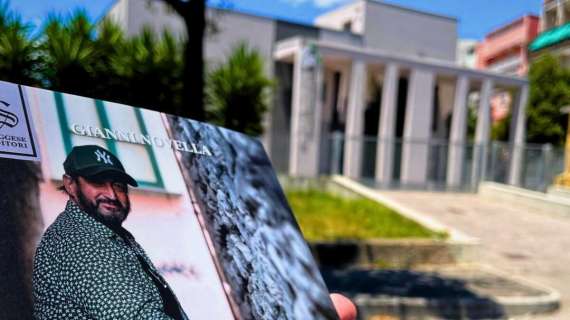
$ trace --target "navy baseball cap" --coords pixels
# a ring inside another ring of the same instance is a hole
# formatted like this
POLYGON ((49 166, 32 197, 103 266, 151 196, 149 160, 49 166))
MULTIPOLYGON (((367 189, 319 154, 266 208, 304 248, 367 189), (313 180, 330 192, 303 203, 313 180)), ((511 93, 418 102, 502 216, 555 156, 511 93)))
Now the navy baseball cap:
POLYGON ((107 150, 97 145, 84 145, 82 146, 75 146, 68 155, 63 164, 65 173, 72 176, 81 176, 87 178, 103 174, 114 177, 134 187, 138 187, 138 182, 128 174, 127 174, 122 164, 117 157, 107 150))

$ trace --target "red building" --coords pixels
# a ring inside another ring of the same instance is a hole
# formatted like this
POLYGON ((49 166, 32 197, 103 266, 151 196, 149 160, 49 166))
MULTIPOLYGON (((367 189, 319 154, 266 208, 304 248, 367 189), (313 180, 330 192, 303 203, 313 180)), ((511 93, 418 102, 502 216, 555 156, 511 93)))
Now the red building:
POLYGON ((528 70, 528 62, 527 47, 539 33, 539 17, 532 15, 527 15, 493 31, 486 36, 483 42, 477 46, 477 68, 482 69, 487 69, 507 74, 525 76, 528 70))

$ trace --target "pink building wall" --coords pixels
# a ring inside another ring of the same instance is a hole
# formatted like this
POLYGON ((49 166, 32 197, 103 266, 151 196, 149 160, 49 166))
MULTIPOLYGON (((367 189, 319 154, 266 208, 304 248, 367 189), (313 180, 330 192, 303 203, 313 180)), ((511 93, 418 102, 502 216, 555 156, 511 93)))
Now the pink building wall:
POLYGON ((530 43, 539 33, 539 17, 532 15, 527 15, 519 19, 488 34, 485 38, 483 42, 478 45, 476 50, 477 56, 477 68, 482 69, 489 69, 501 63, 506 62, 510 59, 513 61, 520 60, 517 64, 516 70, 516 74, 520 76, 526 75, 528 71, 528 62, 527 47, 530 43))
MULTIPOLYGON (((486 69, 505 74, 516 75, 523 77, 527 75, 529 67, 529 60, 527 48, 538 34, 540 25, 538 16, 528 15, 520 18, 512 22, 489 33, 482 42, 477 45, 476 50, 476 58, 477 56, 476 68, 481 69, 486 69)), ((508 116, 510 109, 512 98, 508 92, 503 91, 495 93, 491 100, 491 118, 494 123, 499 121, 508 116)))

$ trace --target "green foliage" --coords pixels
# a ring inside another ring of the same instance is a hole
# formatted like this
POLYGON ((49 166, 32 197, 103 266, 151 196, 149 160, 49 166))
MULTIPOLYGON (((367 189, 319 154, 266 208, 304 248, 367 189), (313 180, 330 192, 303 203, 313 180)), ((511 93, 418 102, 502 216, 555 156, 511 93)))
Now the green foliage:
POLYGON ((32 85, 37 83, 38 76, 36 73, 37 66, 40 64, 40 60, 36 52, 37 50, 34 40, 30 38, 30 26, 21 21, 21 17, 10 10, 8 2, 0 1, 0 74, 3 80, 32 85))
POLYGON ((174 113, 175 108, 180 105, 181 101, 183 63, 181 46, 170 33, 164 32, 161 37, 157 37, 153 32, 145 28, 140 35, 127 40, 111 61, 112 70, 121 81, 124 98, 126 103, 156 109, 160 106, 160 111, 174 113))
POLYGON ((263 114, 268 110, 269 99, 268 92, 273 83, 265 75, 263 68, 263 59, 258 52, 250 48, 245 44, 240 44, 234 48, 227 62, 217 67, 208 75, 206 92, 207 96, 207 111, 213 123, 251 135, 259 135, 263 132, 262 121, 263 114))
POLYGON ((313 190, 306 191, 287 191, 287 197, 305 238, 311 241, 322 240, 370 239, 377 238, 433 238, 440 239, 445 238, 446 234, 434 232, 402 216, 394 211, 368 199, 351 199, 343 198, 324 192, 313 190))
POLYGON ((42 39, 41 44, 45 58, 45 62, 42 72, 45 78, 48 88, 55 90, 93 96, 93 75, 95 62, 97 61, 97 51, 93 45, 95 40, 94 31, 94 27, 91 23, 85 11, 78 10, 71 15, 65 17, 53 14, 49 16, 43 31, 44 35, 42 39))
POLYGON ((530 68, 529 76, 530 88, 529 103, 527 111, 527 141, 535 143, 551 143, 557 145, 562 145, 565 137, 566 115, 561 114, 560 109, 565 106, 570 105, 570 71, 562 67, 558 59, 550 55, 545 55, 533 63, 530 68))
MULTIPOLYGON (((497 141, 508 141, 509 139, 509 135, 511 119, 511 113, 509 113, 508 116, 493 124, 491 128, 491 139, 497 141)), ((511 108, 513 107, 511 104, 511 108)))
POLYGON ((94 97, 107 100, 118 100, 125 103, 130 102, 126 96, 123 84, 129 79, 124 79, 120 78, 113 66, 112 62, 120 55, 122 49, 125 45, 126 40, 123 32, 118 25, 107 19, 103 19, 96 28, 96 35, 91 45, 92 45, 96 58, 92 63, 92 69, 90 74, 91 80, 91 88, 94 97))
MULTIPOLYGON (((30 36, 31 26, 22 22, 21 18, 10 10, 8 2, 0 0, 0 79, 13 82, 39 86, 54 90, 118 102, 174 114, 183 109, 185 44, 166 31, 159 35, 146 28, 141 34, 128 38, 117 24, 105 19, 94 25, 84 10, 77 10, 66 16, 52 14, 47 17, 40 34, 36 37, 30 36)), ((264 112, 268 109, 268 89, 272 83, 263 73, 263 59, 256 51, 241 45, 233 51, 228 61, 217 68, 208 76, 208 100, 210 104, 209 121, 249 134, 258 135, 262 132, 262 120, 264 112)))

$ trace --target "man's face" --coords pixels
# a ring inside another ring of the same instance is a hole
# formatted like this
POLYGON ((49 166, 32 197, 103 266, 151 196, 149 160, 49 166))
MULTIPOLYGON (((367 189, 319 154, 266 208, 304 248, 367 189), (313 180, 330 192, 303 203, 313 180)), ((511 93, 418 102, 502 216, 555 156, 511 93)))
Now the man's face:
POLYGON ((75 200, 82 209, 89 214, 96 217, 103 222, 109 225, 116 226, 120 226, 127 217, 130 210, 130 202, 128 194, 128 188, 125 183, 117 181, 111 177, 99 177, 91 178, 77 177, 76 181, 77 185, 75 200))

